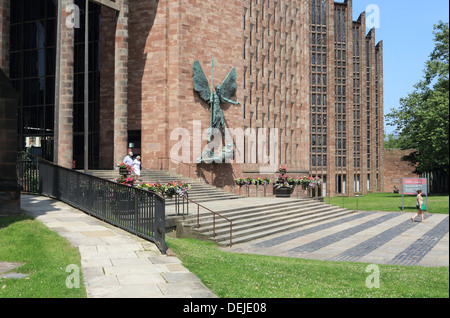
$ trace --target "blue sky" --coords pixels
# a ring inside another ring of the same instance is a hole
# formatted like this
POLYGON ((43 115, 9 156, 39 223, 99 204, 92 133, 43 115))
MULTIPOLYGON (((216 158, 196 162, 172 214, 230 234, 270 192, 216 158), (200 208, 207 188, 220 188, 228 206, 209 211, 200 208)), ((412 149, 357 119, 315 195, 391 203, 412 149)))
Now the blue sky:
MULTIPOLYGON (((424 66, 434 48, 433 35, 433 25, 440 21, 449 22, 449 0, 431 0, 427 1, 409 0, 353 0, 353 20, 357 20, 361 12, 366 11, 366 7, 371 4, 377 5, 380 10, 380 28, 376 28, 376 42, 383 40, 384 66, 384 114, 389 113, 392 108, 398 108, 400 98, 406 97, 413 89, 413 85, 422 79, 424 66)), ((393 127, 384 125, 387 133, 393 132, 393 127)))

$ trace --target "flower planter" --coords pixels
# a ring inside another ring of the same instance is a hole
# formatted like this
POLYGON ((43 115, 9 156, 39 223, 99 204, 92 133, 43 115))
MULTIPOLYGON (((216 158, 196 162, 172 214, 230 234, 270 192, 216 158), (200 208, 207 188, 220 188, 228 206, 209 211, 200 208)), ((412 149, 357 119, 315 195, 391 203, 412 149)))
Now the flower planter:
POLYGON ((127 168, 120 168, 119 170, 119 174, 122 175, 126 175, 131 174, 130 171, 127 170, 127 168))
POLYGON ((293 188, 287 187, 282 187, 278 188, 274 188, 274 190, 276 197, 290 197, 292 189, 293 188))

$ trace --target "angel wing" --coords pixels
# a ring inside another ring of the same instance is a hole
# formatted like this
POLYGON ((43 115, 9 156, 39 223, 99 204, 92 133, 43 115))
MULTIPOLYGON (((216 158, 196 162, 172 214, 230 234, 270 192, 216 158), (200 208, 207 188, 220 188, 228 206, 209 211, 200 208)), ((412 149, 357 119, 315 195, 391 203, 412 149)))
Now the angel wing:
POLYGON ((237 73, 235 68, 233 67, 227 76, 224 80, 221 85, 221 90, 222 96, 228 99, 232 97, 236 94, 237 86, 236 81, 237 77, 237 73))
POLYGON ((204 100, 208 102, 210 101, 211 96, 211 92, 209 87, 209 83, 203 71, 199 62, 195 61, 193 65, 193 78, 194 90, 199 93, 200 97, 204 100))

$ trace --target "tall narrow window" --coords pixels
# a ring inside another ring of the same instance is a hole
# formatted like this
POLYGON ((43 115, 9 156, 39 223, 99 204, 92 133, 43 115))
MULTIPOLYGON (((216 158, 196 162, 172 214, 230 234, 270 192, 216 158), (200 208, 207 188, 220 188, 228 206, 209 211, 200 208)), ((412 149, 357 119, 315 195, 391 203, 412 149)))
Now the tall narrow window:
MULTIPOLYGON (((326 23, 326 14, 327 8, 325 0, 311 0, 311 31, 310 35, 311 41, 311 93, 311 125, 310 129, 311 145, 318 154, 326 153, 326 142, 327 136, 325 127, 326 125, 327 103, 326 94, 321 94, 327 91, 326 73, 327 53, 327 47, 326 36, 327 32, 326 23)), ((313 152, 311 147, 311 175, 319 175, 324 174, 326 163, 325 156, 319 155, 312 155, 313 152)))
POLYGON ((18 117, 18 149, 23 151, 27 147, 32 147, 32 153, 48 160, 53 160, 54 117, 55 56, 56 30, 56 6, 55 1, 39 0, 28 1, 22 0, 11 1, 10 14, 10 77, 12 85, 19 94, 18 117))

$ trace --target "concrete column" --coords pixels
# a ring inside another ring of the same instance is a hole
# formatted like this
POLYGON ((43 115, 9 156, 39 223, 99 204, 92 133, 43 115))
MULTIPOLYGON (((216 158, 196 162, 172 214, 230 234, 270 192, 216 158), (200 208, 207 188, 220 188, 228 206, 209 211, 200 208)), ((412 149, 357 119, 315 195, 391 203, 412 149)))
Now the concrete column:
MULTIPOLYGON (((364 38, 362 47, 361 62, 361 83, 362 87, 361 92, 361 120, 360 124, 361 128, 361 145, 360 149, 361 157, 361 165, 360 170, 361 174, 360 179, 360 191, 363 195, 367 194, 367 175, 370 171, 367 167, 367 144, 368 146, 367 140, 368 136, 367 129, 367 105, 368 99, 372 94, 370 91, 372 86, 372 82, 367 80, 367 68, 372 66, 372 61, 371 61, 374 49, 374 41, 375 35, 373 28, 364 38), (367 64, 367 54, 369 54, 369 64, 367 64), (369 88, 369 95, 368 97, 367 90, 369 88)), ((371 106, 371 102, 369 99, 370 104, 371 106)))
POLYGON ((310 9, 310 1, 306 0, 300 0, 300 7, 301 16, 300 25, 300 49, 299 53, 300 57, 300 83, 298 84, 299 92, 299 103, 300 107, 299 114, 299 141, 300 139, 299 146, 300 150, 299 157, 299 170, 308 171, 311 169, 310 164, 310 125, 311 83, 310 66, 311 62, 310 45, 311 40, 310 29, 310 18, 311 14, 310 9))
POLYGON ((354 143, 353 120, 353 113, 354 105, 353 100, 354 96, 353 92, 354 88, 353 82, 354 78, 353 73, 353 57, 354 53, 353 34, 353 5, 351 0, 348 4, 346 26, 346 48, 347 52, 346 75, 347 79, 346 81, 347 85, 346 90, 347 94, 346 99, 346 124, 347 132, 346 130, 347 139, 346 137, 347 149, 347 168, 343 170, 346 174, 346 187, 345 192, 348 196, 353 194, 349 192, 353 189, 354 175, 354 143))
POLYGON ((380 41, 376 46, 376 54, 378 73, 377 75, 378 79, 378 118, 379 122, 378 124, 379 130, 378 134, 379 160, 378 175, 379 173, 378 188, 378 192, 384 192, 384 171, 385 171, 383 162, 384 162, 384 106, 384 101, 383 97, 384 85, 383 56, 383 41, 380 41))
POLYGON ((8 79, 0 68, 0 144, 2 148, 0 154, 0 216, 20 213, 20 190, 17 181, 16 166, 17 168, 17 110, 18 96, 10 84, 8 79))
POLYGON ((9 77, 9 62, 10 30, 10 0, 0 0, 0 69, 2 69, 5 75, 9 77))
POLYGON ((330 0, 327 4, 327 80, 327 136, 326 134, 327 142, 327 166, 322 173, 327 175, 327 196, 336 192, 336 184, 333 180, 336 172, 335 157, 336 150, 335 119, 335 100, 336 90, 335 67, 335 23, 334 16, 335 10, 334 5, 334 1, 330 0))
POLYGON ((114 95, 112 91, 115 84, 114 74, 115 70, 115 37, 116 11, 105 6, 101 6, 101 56, 100 85, 100 148, 99 155, 100 165, 100 169, 110 169, 114 168, 114 95))
POLYGON ((61 0, 61 24, 61 34, 60 71, 59 104, 55 106, 55 118, 57 129, 55 132, 55 154, 56 158, 54 158, 58 165, 68 168, 72 168, 73 154, 73 103, 74 81, 73 69, 74 65, 74 28, 66 27, 66 18, 73 13, 67 13, 65 9, 69 5, 74 3, 74 0, 61 0))
POLYGON ((129 0, 120 0, 120 13, 118 14, 116 30, 115 55, 115 75, 114 98, 114 165, 120 163, 126 155, 127 149, 128 133, 127 135, 128 125, 128 36, 129 0))

